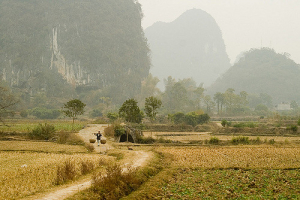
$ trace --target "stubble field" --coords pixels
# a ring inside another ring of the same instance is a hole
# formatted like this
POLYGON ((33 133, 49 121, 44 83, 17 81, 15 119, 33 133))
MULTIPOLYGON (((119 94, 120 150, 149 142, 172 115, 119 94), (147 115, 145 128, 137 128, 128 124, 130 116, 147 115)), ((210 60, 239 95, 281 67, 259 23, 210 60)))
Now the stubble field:
POLYGON ((43 192, 50 188, 60 185, 79 178, 99 167, 104 163, 108 163, 111 158, 94 154, 85 154, 86 150, 83 146, 69 145, 63 145, 47 142, 25 142, 19 141, 15 142, 7 141, 0 141, 0 199, 20 199, 34 194, 43 192))
POLYGON ((138 191, 123 199, 208 199, 300 199, 300 147, 281 147, 269 145, 260 145, 258 146, 230 146, 222 147, 218 146, 202 147, 160 147, 156 150, 164 155, 168 160, 164 169, 154 178, 147 183, 138 191))

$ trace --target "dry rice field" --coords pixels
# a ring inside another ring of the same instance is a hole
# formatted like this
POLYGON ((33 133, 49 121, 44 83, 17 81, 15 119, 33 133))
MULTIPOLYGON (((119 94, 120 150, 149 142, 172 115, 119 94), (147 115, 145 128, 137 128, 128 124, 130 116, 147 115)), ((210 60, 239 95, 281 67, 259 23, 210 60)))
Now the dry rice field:
POLYGON ((0 141, 0 152, 3 151, 21 151, 38 152, 42 152, 61 153, 65 153, 69 154, 74 153, 86 153, 87 149, 83 146, 75 145, 64 145, 51 142, 41 142, 21 141, 0 141))
MULTIPOLYGON (((189 143, 195 141, 203 141, 208 140, 213 136, 218 138, 223 141, 230 141, 233 137, 237 137, 236 136, 226 135, 213 135, 208 132, 143 132, 144 136, 147 137, 152 137, 155 139, 163 138, 164 139, 174 141, 178 141, 184 143, 189 143)), ((300 137, 293 137, 273 136, 259 136, 259 137, 261 141, 274 139, 276 143, 277 142, 287 142, 285 141, 292 142, 300 142, 300 137)), ((257 139, 258 136, 246 136, 250 139, 248 140, 253 140, 257 139)))
POLYGON ((60 177, 58 168, 62 169, 67 163, 71 163, 73 167, 70 171, 74 174, 74 180, 82 176, 86 167, 89 167, 93 169, 101 166, 102 164, 113 160, 105 156, 100 156, 97 154, 82 154, 87 151, 84 147, 80 146, 65 145, 43 142, 6 142, 0 141, 0 199, 18 199, 42 192, 57 185, 58 177, 60 177))
POLYGON ((244 146, 234 147, 236 146, 228 147, 162 147, 157 150, 163 153, 172 155, 174 160, 172 164, 178 167, 199 168, 248 168, 252 169, 256 168, 267 169, 277 169, 296 168, 300 168, 300 147, 276 147, 269 145, 271 146, 244 146))

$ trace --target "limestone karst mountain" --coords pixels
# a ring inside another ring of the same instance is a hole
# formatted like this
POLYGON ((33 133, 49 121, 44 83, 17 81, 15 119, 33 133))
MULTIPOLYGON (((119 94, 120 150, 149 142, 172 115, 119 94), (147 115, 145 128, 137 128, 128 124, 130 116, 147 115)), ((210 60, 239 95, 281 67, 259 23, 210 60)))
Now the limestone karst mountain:
POLYGON ((89 95, 90 101, 98 101, 101 96, 110 97, 112 101, 118 103, 140 92, 141 81, 148 75, 150 66, 149 51, 141 25, 141 6, 136 0, 117 0, 113 1, 97 0, 0 0, 0 77, 8 83, 12 89, 21 93, 25 102, 37 94, 43 93, 48 97, 65 97, 86 96, 89 91, 93 91, 93 96, 89 95))
POLYGON ((258 94, 269 94, 273 99, 273 103, 300 101, 300 91, 299 87, 300 83, 300 65, 290 59, 288 53, 281 54, 275 52, 273 49, 265 48, 259 49, 252 49, 244 54, 231 68, 210 87, 208 89, 208 93, 213 94, 217 92, 224 92, 229 88, 233 88, 237 92, 246 91, 247 93, 258 94))
POLYGON ((174 21, 169 23, 158 22, 149 27, 145 30, 145 34, 148 40, 151 51, 152 59, 152 67, 150 71, 153 75, 158 77, 162 81, 169 76, 178 79, 188 78, 192 77, 198 84, 204 83, 204 86, 208 86, 230 67, 229 59, 225 47, 221 31, 213 17, 204 11, 197 9, 193 9, 187 11, 184 13, 174 21))

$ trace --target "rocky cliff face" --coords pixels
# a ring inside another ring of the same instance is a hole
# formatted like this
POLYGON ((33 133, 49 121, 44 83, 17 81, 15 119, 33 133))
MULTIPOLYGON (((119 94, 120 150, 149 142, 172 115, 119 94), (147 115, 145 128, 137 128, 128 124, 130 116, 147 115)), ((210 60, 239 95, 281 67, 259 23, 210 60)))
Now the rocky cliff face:
POLYGON ((207 13, 201 10, 195 9, 187 11, 174 21, 169 23, 158 22, 145 30, 145 34, 148 40, 152 54, 152 62, 153 66, 150 71, 153 75, 158 77, 161 81, 169 76, 180 79, 192 77, 197 83, 204 83, 204 86, 208 86, 230 67, 229 61, 220 29, 214 19, 207 13))
POLYGON ((42 92, 49 96, 60 96, 74 92, 76 88, 81 87, 77 92, 87 92, 86 88, 92 88, 100 92, 99 96, 111 97, 115 102, 119 102, 138 93, 140 88, 141 82, 149 73, 150 63, 148 55, 149 50, 141 26, 141 7, 136 1, 128 0, 107 1, 103 0, 66 0, 62 1, 52 0, 20 0, 16 1, 2 0, 0 4, 0 76, 14 89, 32 96, 42 92))

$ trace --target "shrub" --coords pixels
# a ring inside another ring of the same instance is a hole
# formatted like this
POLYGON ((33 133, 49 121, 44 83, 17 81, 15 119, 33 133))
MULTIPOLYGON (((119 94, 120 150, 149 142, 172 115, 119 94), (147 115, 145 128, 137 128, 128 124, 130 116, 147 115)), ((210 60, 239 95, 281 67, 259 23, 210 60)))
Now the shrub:
POLYGON ((220 141, 219 138, 215 137, 211 137, 209 141, 207 142, 210 144, 219 144, 220 141))
POLYGON ((118 137, 126 133, 125 128, 123 126, 119 125, 114 125, 114 136, 118 137))
POLYGON ((197 115, 193 112, 191 113, 190 113, 186 115, 185 115, 183 119, 186 124, 191 125, 194 127, 198 124, 198 115, 197 115))
POLYGON ((186 115, 180 112, 171 116, 172 121, 176 124, 183 124, 183 123, 188 125, 192 125, 194 127, 199 124, 203 124, 209 122, 210 117, 209 116, 208 114, 198 114, 194 112, 193 112, 186 114, 186 115))
POLYGON ((258 136, 256 139, 252 140, 251 139, 251 143, 256 144, 261 144, 262 142, 258 136))
POLYGON ((297 121, 298 126, 300 126, 300 119, 298 119, 298 123, 297 121))
POLYGON ((288 125, 286 129, 292 131, 293 132, 297 132, 298 128, 298 126, 296 125, 289 125, 289 127, 288 125))
POLYGON ((20 113, 20 116, 24 118, 26 118, 28 116, 28 112, 26 110, 22 110, 20 113))
POLYGON ((44 140, 48 140, 54 136, 55 131, 55 127, 52 125, 48 125, 50 124, 45 123, 45 125, 40 124, 36 127, 28 134, 29 138, 33 139, 44 140))
POLYGON ((243 127, 255 128, 256 126, 257 125, 252 122, 247 122, 249 123, 238 123, 233 125, 233 127, 238 128, 245 128, 243 127))
POLYGON ((137 143, 144 144, 152 144, 156 142, 156 140, 154 138, 150 137, 143 137, 139 136, 141 137, 137 137, 137 143))
POLYGON ((126 196, 135 190, 140 186, 143 181, 137 175, 137 171, 133 169, 128 169, 124 172, 122 172, 122 168, 119 165, 115 164, 107 167, 107 171, 106 176, 101 173, 101 172, 97 174, 93 177, 93 183, 92 190, 99 195, 99 199, 119 199, 124 196, 126 196))
POLYGON ((270 144, 274 144, 275 142, 275 140, 274 139, 270 139, 269 142, 270 144))
POLYGON ((227 120, 222 120, 221 123, 221 124, 224 128, 227 124, 227 120))
POLYGON ((177 113, 172 116, 171 117, 171 118, 174 122, 176 124, 180 124, 185 122, 185 117, 184 113, 178 112, 180 113, 177 113))
POLYGON ((200 114, 202 115, 198 115, 198 124, 201 124, 208 123, 210 119, 210 116, 207 114, 200 114))
POLYGON ((249 138, 248 137, 240 136, 238 137, 233 137, 231 141, 232 143, 236 145, 239 144, 249 144, 249 138))

